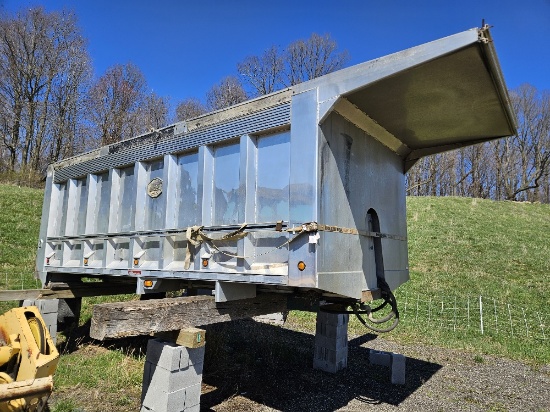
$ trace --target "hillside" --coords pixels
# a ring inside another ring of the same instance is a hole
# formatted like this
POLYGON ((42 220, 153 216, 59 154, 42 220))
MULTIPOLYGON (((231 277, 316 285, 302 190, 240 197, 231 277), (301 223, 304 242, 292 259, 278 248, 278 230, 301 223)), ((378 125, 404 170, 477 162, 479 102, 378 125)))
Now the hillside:
MULTIPOLYGON (((549 332, 546 326, 550 320, 547 304, 550 294, 550 205, 490 201, 477 199, 412 197, 407 200, 409 249, 411 281, 396 291, 402 322, 394 332, 375 339, 357 320, 350 317, 350 351, 349 368, 345 374, 327 375, 310 368, 315 314, 292 311, 284 328, 275 328, 253 322, 213 325, 207 328, 207 348, 201 402, 221 410, 264 410, 267 405, 284 411, 305 393, 308 399, 318 399, 318 410, 345 409, 363 396, 376 400, 376 410, 391 410, 396 403, 408 407, 460 409, 462 404, 476 405, 482 410, 521 405, 520 397, 531 399, 534 410, 546 407, 548 401, 529 392, 531 387, 545 381, 550 357, 549 332), (387 371, 368 364, 368 347, 407 355, 407 387, 387 387, 387 371), (336 385, 340 389, 328 399, 324 393, 336 385), (495 355, 520 360, 534 366, 493 357, 495 355), (502 394, 509 387, 516 388, 510 398, 502 394), (486 393, 483 385, 501 389, 486 393), (288 380, 289 367, 295 379, 288 380), (280 382, 289 382, 282 390, 280 382), (302 381, 298 394, 297 380, 302 381), (264 397, 267 389, 272 398, 264 397)), ((128 411, 138 409, 146 339, 136 339, 101 345, 87 338, 91 306, 101 298, 84 299, 82 326, 66 337, 59 337, 62 356, 55 379, 56 387, 50 401, 51 412, 80 410, 128 411)), ((42 204, 42 191, 0 184, 0 288, 30 288, 39 286, 33 276, 35 251, 42 204)), ((357 410, 367 410, 367 405, 359 401, 357 410)), ((0 311, 14 304, 0 303, 0 311)))
POLYGON ((39 283, 34 278, 34 263, 40 223, 43 198, 43 191, 35 189, 0 184, 0 289, 10 289, 33 288, 38 287, 39 283))
MULTIPOLYGON (((407 201, 410 272, 412 280, 396 291, 403 324, 391 335, 394 339, 432 342, 457 348, 482 347, 487 351, 521 358, 550 359, 550 350, 539 351, 539 346, 550 334, 546 329, 549 315, 546 305, 550 297, 550 205, 494 201, 466 198, 409 197, 407 201), (484 298, 484 336, 480 341, 479 296, 484 298)), ((0 184, 0 289, 36 288, 39 284, 34 278, 34 258, 39 229, 43 191, 0 184)), ((307 328, 315 323, 309 314, 297 315, 297 322, 307 328)), ((352 322, 352 330, 359 335, 365 333, 361 325, 352 322)))

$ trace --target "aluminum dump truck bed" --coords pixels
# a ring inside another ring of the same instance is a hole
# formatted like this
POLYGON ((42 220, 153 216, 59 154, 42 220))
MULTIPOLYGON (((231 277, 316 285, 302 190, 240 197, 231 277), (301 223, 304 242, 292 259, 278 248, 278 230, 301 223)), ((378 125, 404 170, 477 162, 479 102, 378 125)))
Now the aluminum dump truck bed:
POLYGON ((228 294, 236 298, 253 295, 257 286, 287 290, 308 289, 359 300, 378 288, 383 278, 393 290, 408 280, 405 172, 423 156, 514 134, 516 125, 488 28, 471 30, 326 75, 290 88, 53 164, 48 170, 37 261, 41 282, 65 281, 83 276, 112 276, 135 279, 138 293, 175 288, 183 282, 211 282, 218 287, 230 285, 228 294))

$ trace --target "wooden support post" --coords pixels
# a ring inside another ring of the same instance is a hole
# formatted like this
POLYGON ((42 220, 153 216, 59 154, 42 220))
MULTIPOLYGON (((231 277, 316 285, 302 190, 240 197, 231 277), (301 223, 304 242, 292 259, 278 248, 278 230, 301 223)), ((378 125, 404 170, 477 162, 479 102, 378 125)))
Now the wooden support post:
POLYGON ((216 303, 213 297, 207 296, 198 296, 139 301, 100 304, 93 307, 93 313, 91 323, 90 336, 99 340, 132 336, 145 335, 158 332, 170 331, 250 317, 283 311, 287 310, 287 297, 283 294, 259 294, 256 298, 216 303))
POLYGON ((178 344, 176 345, 184 346, 188 348, 196 348, 201 347, 205 345, 205 330, 192 327, 174 331, 162 332, 155 333, 155 337, 171 342, 178 344))

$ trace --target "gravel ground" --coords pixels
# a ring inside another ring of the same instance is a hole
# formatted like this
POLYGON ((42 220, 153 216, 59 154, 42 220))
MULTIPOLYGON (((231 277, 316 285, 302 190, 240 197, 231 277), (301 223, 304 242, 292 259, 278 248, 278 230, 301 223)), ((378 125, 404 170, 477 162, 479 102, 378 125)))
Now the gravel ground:
MULTIPOLYGON (((298 331, 299 325, 273 326, 249 320, 244 320, 206 326, 206 348, 200 411, 236 412, 293 411, 431 411, 550 411, 550 365, 532 367, 522 362, 459 351, 420 345, 400 345, 369 334, 349 340, 348 368, 333 375, 312 369, 314 337, 310 332, 298 331), (389 368, 369 364, 369 349, 399 353, 406 356, 406 384, 402 386, 392 385, 389 368)), ((52 410, 69 411, 60 407, 63 401, 72 401, 78 405, 80 412, 123 412, 139 410, 140 389, 134 387, 114 393, 90 388, 82 384, 53 391, 51 399, 52 410)), ((127 341, 133 343, 140 342, 141 350, 145 350, 147 338, 127 341)), ((77 350, 85 351, 88 345, 77 350)), ((141 353, 134 350, 127 353, 141 353)))
POLYGON ((458 351, 418 345, 402 346, 369 334, 349 341, 348 369, 333 375, 312 369, 313 335, 248 321, 229 324, 221 329, 210 331, 210 336, 223 336, 224 342, 217 350, 217 361, 207 355, 203 380, 203 394, 201 398, 201 410, 227 411, 367 411, 550 411, 550 365, 534 368, 520 362, 458 351), (391 385, 389 368, 369 364, 369 349, 400 353, 406 356, 406 386, 391 385), (250 356, 242 357, 242 350, 250 356), (248 335, 249 340, 241 340, 248 335))

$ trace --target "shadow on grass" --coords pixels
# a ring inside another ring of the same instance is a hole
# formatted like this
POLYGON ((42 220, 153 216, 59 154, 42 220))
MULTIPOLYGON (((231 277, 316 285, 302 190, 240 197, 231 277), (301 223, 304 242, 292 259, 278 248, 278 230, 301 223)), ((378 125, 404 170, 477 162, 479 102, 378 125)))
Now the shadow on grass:
POLYGON ((249 320, 206 326, 206 348, 203 381, 212 390, 201 395, 201 410, 209 410, 235 396, 240 395, 265 406, 286 411, 333 411, 346 406, 351 401, 355 399, 366 404, 389 404, 397 406, 424 384, 442 367, 438 364, 407 358, 406 371, 406 386, 391 385, 391 371, 387 368, 369 364, 369 349, 361 345, 376 339, 375 335, 368 334, 350 341, 348 347, 348 368, 335 374, 326 373, 313 369, 314 336, 308 334, 249 320))

